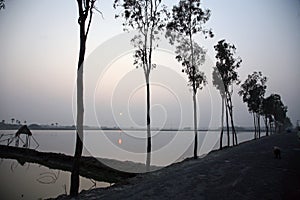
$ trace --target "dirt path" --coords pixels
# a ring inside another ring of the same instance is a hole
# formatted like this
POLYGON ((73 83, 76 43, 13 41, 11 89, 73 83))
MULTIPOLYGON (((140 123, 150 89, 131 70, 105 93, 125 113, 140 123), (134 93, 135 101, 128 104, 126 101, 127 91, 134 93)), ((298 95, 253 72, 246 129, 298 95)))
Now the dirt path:
MULTIPOLYGON (((291 133, 273 135, 245 143, 233 148, 228 148, 221 151, 212 152, 203 159, 194 160, 190 159, 155 172, 138 176, 128 180, 128 182, 123 184, 104 189, 96 189, 89 191, 84 191, 80 193, 79 199, 161 199, 246 199, 300 199, 300 141, 295 134, 291 133), (273 146, 277 146, 281 148, 281 159, 275 159, 273 153, 273 146)), ((59 199, 64 199, 68 197, 60 195, 59 199)))

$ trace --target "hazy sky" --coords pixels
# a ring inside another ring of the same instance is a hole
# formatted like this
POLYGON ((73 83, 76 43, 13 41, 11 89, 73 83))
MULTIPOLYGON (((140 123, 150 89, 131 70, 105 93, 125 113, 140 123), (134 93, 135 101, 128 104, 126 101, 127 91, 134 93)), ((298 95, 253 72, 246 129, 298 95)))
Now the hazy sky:
MULTIPOLYGON (((14 118, 31 123, 51 123, 56 122, 69 125, 74 124, 72 104, 74 103, 73 96, 76 77, 76 65, 78 57, 79 40, 77 18, 77 5, 75 0, 29 0, 25 1, 6 0, 6 9, 0 11, 0 68, 1 72, 0 85, 1 96, 0 109, 0 119, 10 120, 14 118)), ((199 111, 199 126, 219 126, 220 120, 220 98, 218 92, 212 85, 211 80, 212 68, 215 62, 213 46, 221 39, 225 39, 237 46, 237 53, 243 60, 239 73, 241 80, 245 80, 246 76, 256 70, 262 71, 268 78, 267 87, 267 95, 274 93, 280 94, 284 103, 288 106, 288 114, 294 124, 300 117, 299 98, 300 56, 300 0, 254 0, 250 1, 230 0, 208 0, 203 2, 203 7, 211 9, 212 15, 206 27, 212 28, 215 35, 213 39, 204 40, 201 36, 197 36, 196 40, 207 49, 207 61, 202 68, 208 78, 208 85, 198 93, 199 111)), ((102 125, 141 126, 145 124, 145 103, 144 79, 142 70, 132 66, 132 50, 128 42, 130 38, 122 33, 122 19, 114 19, 113 1, 101 0, 97 5, 104 15, 95 13, 87 44, 87 59, 91 67, 87 64, 85 69, 86 87, 86 124, 96 125, 97 121, 102 125)), ((167 127, 192 126, 192 98, 184 74, 180 73, 181 68, 167 45, 156 53, 154 59, 159 66, 152 72, 152 110, 153 126, 159 127, 165 123, 167 127)), ((237 94, 238 86, 234 95, 234 112, 236 124, 245 126, 252 125, 252 120, 246 106, 237 94)), ((165 2, 170 6, 174 1, 169 0, 165 2)))

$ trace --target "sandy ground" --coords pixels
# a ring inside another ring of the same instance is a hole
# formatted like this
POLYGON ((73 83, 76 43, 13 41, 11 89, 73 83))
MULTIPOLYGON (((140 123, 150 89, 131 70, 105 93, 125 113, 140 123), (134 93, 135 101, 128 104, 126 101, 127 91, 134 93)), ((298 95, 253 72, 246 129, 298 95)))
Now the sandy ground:
MULTIPOLYGON (((158 171, 140 175, 130 179, 125 183, 102 189, 97 189, 81 192, 78 198, 81 199, 177 199, 239 199, 268 199, 272 200, 281 199, 291 199, 295 200, 300 199, 300 141, 295 133, 286 133, 282 134, 278 134, 247 142, 235 147, 212 152, 205 157, 197 160, 190 159, 170 166, 158 171), (274 159, 273 146, 277 146, 281 148, 281 159, 274 159)), ((69 199, 65 196, 61 196, 57 199, 69 199)))

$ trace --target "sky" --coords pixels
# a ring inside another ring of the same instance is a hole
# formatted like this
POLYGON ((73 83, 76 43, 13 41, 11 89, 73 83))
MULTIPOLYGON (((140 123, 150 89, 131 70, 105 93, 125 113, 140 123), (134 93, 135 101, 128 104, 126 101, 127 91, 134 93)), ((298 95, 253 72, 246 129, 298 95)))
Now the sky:
MULTIPOLYGON (((74 124, 76 98, 75 91, 76 72, 79 46, 79 34, 77 20, 77 5, 75 0, 29 0, 25 1, 6 0, 6 9, 0 11, 0 89, 1 93, 0 112, 0 120, 9 121, 13 118, 30 123, 50 124, 56 122, 63 125, 70 125, 74 124)), ((300 60, 299 56, 300 48, 300 0, 254 0, 250 1, 230 0, 202 0, 203 7, 211 10, 211 17, 206 26, 214 31, 215 37, 206 40, 199 34, 194 39, 207 50, 206 62, 201 68, 206 74, 208 81, 208 85, 198 92, 198 122, 200 127, 218 127, 220 123, 221 102, 218 92, 212 85, 211 80, 212 68, 216 61, 213 47, 219 40, 225 39, 236 46, 238 55, 243 61, 238 72, 241 80, 244 81, 247 75, 255 71, 261 71, 268 78, 266 95, 277 93, 281 95, 283 103, 288 106, 288 115, 294 124, 300 119, 299 95, 300 60)), ((143 127, 145 123, 145 83, 142 69, 137 69, 132 65, 133 61, 132 56, 133 48, 129 42, 132 35, 123 32, 122 19, 115 19, 114 15, 118 12, 112 8, 113 1, 103 0, 97 2, 97 7, 103 14, 95 13, 88 38, 85 71, 85 124, 90 125, 132 127, 143 127)), ((193 125, 192 95, 187 84, 185 75, 181 72, 181 66, 175 60, 172 46, 163 43, 163 38, 162 43, 154 54, 154 62, 159 66, 151 72, 151 83, 152 123, 153 127, 187 127, 193 125)), ((252 126, 252 120, 246 106, 237 94, 238 85, 233 96, 235 123, 240 126, 252 126)), ((166 4, 169 8, 177 1, 166 0, 166 4)))

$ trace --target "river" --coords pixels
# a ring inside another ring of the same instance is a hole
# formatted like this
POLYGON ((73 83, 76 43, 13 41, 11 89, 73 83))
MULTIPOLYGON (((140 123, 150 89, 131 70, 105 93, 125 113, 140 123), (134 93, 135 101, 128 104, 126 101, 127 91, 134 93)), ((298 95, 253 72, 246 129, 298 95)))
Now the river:
MULTIPOLYGON (((8 159, 0 159, 0 171, 1 183, 0 196, 6 199, 34 199, 54 197, 60 194, 66 193, 69 189, 70 173, 58 170, 50 169, 46 167, 31 163, 19 164, 17 161, 8 159)), ((146 142, 145 131, 121 131, 117 130, 111 131, 107 131, 87 130, 84 135, 84 150, 83 155, 126 161, 144 163, 146 158, 145 154, 146 142)), ((163 167, 182 160, 193 155, 194 131, 152 131, 152 146, 151 165, 154 165, 163 167)), ((38 151, 62 153, 69 155, 74 155, 75 137, 74 131, 41 130, 32 130, 34 139, 39 143, 38 151)), ((215 131, 199 131, 198 136, 198 154, 203 155, 214 149, 219 148, 219 132, 215 131)), ((81 186, 80 190, 84 189, 86 190, 97 187, 108 187, 109 183, 99 182, 81 177, 81 186)), ((253 132, 238 132, 238 141, 242 142, 253 138, 253 132)), ((0 134, 13 134, 15 131, 2 130, 0 134)), ((33 139, 31 139, 31 149, 36 147, 33 139)), ((224 144, 227 144, 226 137, 224 137, 224 144)), ((127 169, 118 169, 125 171, 127 169)))

